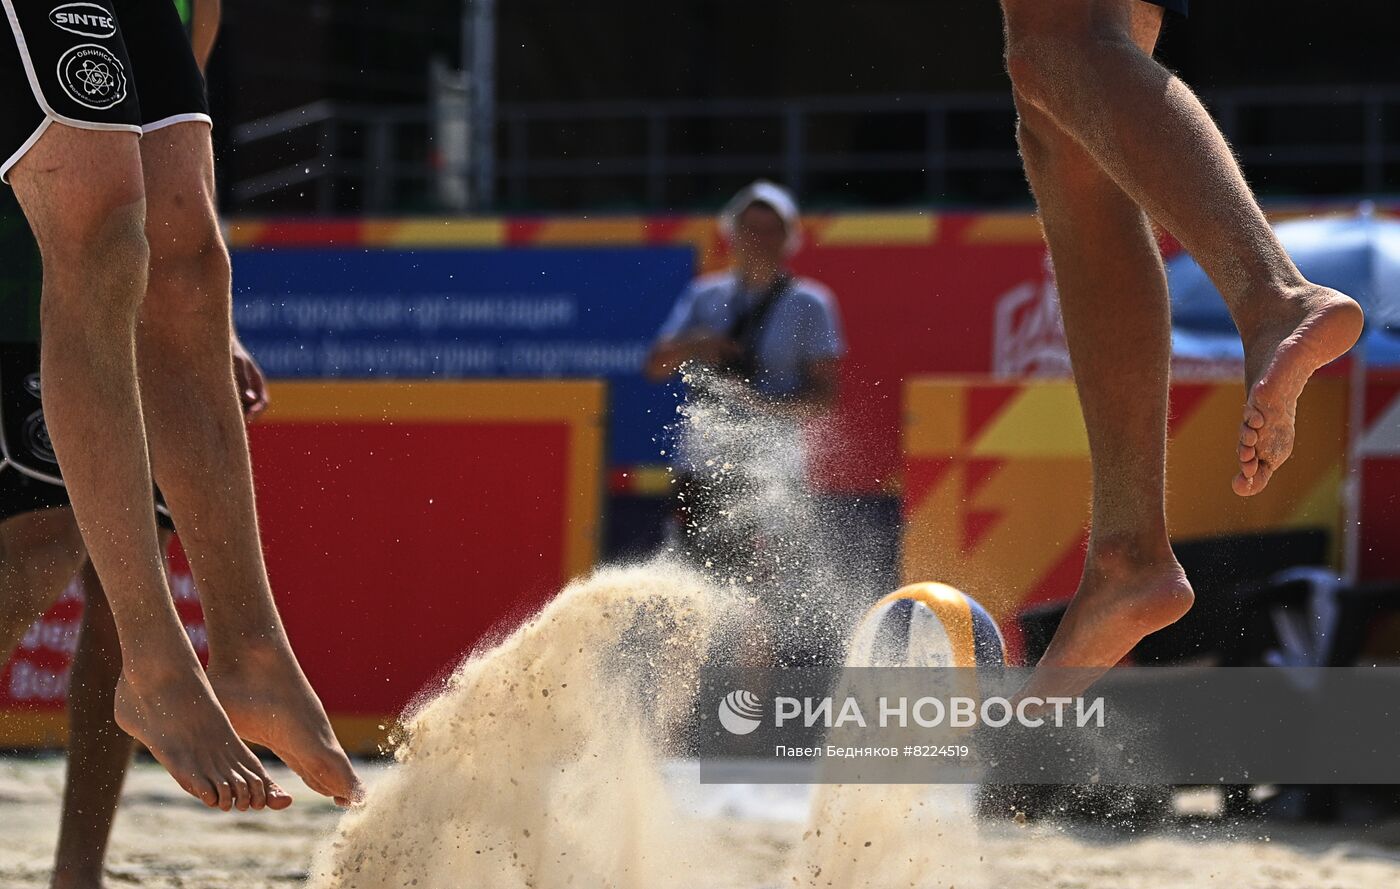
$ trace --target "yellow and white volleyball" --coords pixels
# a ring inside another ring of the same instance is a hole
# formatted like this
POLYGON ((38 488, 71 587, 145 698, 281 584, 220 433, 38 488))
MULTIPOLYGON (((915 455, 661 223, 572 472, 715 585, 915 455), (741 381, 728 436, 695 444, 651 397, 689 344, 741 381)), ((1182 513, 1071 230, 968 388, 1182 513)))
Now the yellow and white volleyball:
POLYGON ((984 607, 969 595, 947 584, 926 582, 906 586, 880 599, 865 615, 856 627, 848 652, 847 665, 865 667, 987 667, 1005 665, 1005 644, 998 625, 984 607))

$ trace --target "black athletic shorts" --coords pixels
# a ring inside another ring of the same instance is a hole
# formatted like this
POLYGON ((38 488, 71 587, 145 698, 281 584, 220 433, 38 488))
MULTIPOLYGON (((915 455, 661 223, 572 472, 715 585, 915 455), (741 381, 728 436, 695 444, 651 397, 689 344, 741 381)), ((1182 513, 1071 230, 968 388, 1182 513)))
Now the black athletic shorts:
POLYGON ((1187 15, 1190 0, 1146 0, 1144 1, 1161 6, 1170 11, 1183 15, 1187 15))
MULTIPOLYGON (((71 506, 44 420, 39 379, 39 347, 33 343, 0 343, 0 522, 29 511, 71 506)), ((157 489, 154 493, 157 524, 173 531, 173 520, 157 489)))
POLYGON ((0 181, 7 181, 10 169, 54 121, 80 128, 144 133, 181 122, 210 120, 204 84, 173 0, 2 0, 11 39, 0 34, 0 181))

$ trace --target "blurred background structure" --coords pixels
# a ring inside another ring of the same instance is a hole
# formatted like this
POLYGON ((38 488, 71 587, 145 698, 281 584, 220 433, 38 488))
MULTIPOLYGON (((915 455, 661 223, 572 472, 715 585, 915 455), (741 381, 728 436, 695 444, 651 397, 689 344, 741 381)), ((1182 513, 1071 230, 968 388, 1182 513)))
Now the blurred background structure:
MULTIPOLYGON (((448 0, 279 3, 252 0, 229 5, 224 33, 210 85, 222 127, 228 209, 239 213, 631 212, 711 210, 746 182, 763 175, 790 184, 813 207, 1025 206, 1026 193, 1011 134, 1013 115, 1002 63, 997 4, 976 0, 795 3, 782 0, 679 0, 661 7, 637 0, 571 5, 535 0, 448 0)), ((1379 2, 1359 2, 1345 15, 1317 15, 1317 7, 1291 0, 1262 10, 1245 4, 1202 3, 1188 21, 1168 21, 1160 55, 1203 93, 1261 195, 1327 197, 1392 192, 1400 188, 1400 80, 1379 2)))

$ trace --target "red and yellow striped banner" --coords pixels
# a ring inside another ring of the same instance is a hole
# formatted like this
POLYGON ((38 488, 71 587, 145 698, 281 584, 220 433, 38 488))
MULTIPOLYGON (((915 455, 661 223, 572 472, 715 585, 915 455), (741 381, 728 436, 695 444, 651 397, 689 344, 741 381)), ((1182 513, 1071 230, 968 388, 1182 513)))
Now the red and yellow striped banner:
MULTIPOLYGON (((1002 621, 1029 604, 1069 597, 1079 580, 1089 519, 1090 475, 1088 440, 1071 381, 1000 383, 987 381, 921 379, 906 384, 903 574, 907 582, 936 579, 971 593, 1002 621)), ((1339 533, 1342 519, 1341 483, 1345 462, 1347 404, 1345 379, 1315 379, 1300 400, 1298 437, 1293 457, 1262 495, 1243 500, 1229 486, 1236 467, 1235 444, 1243 393, 1240 383, 1181 384, 1173 387, 1168 466, 1168 520, 1174 540, 1270 530, 1320 528, 1339 533)))

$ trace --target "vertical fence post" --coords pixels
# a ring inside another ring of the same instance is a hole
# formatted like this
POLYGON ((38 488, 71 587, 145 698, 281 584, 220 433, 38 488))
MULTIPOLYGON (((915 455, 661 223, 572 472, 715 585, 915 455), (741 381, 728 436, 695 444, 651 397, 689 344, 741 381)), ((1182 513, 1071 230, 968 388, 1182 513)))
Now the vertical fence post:
POLYGON ((463 40, 464 68, 469 70, 470 162, 474 173, 470 196, 471 207, 479 212, 491 209, 495 205, 496 151, 495 141, 496 123, 496 76, 495 66, 496 0, 465 0, 469 5, 469 12, 465 15, 463 40))
POLYGON ((390 201, 390 194, 398 189, 397 171, 393 162, 391 122, 383 117, 375 117, 367 121, 368 137, 363 163, 365 209, 377 213, 384 212, 390 201))

